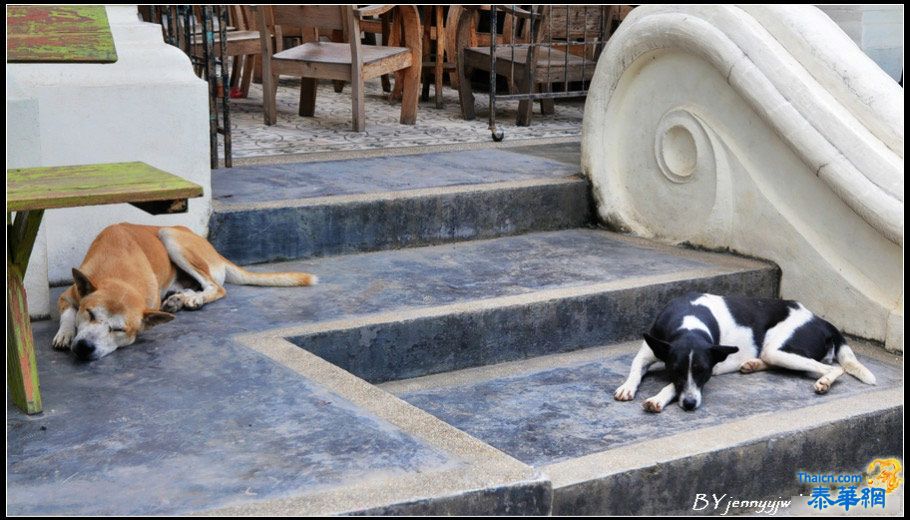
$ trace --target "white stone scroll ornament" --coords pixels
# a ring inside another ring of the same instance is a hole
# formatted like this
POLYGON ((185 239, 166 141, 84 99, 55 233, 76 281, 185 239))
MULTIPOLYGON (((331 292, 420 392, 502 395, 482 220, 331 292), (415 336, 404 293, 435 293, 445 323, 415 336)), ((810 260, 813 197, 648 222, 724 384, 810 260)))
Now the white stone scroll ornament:
POLYGON ((723 249, 772 260, 782 268, 781 296, 797 299, 850 334, 885 342, 888 349, 903 350, 903 89, 875 65, 824 13, 811 6, 697 6, 644 6, 634 9, 610 40, 600 58, 586 103, 582 143, 582 168, 591 181, 601 220, 615 228, 666 241, 723 249))

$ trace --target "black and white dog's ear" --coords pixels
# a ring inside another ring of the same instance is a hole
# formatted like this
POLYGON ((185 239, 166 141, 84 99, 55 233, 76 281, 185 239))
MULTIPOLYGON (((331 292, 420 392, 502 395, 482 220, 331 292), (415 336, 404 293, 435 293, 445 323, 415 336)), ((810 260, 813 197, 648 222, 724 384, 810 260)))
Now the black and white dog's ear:
POLYGON ((661 360, 666 360, 671 347, 669 343, 656 338, 648 333, 644 333, 644 339, 656 357, 661 360))
POLYGON ((711 347, 711 355, 713 363, 719 363, 723 361, 730 355, 735 353, 739 351, 739 347, 728 346, 724 346, 716 345, 711 347))

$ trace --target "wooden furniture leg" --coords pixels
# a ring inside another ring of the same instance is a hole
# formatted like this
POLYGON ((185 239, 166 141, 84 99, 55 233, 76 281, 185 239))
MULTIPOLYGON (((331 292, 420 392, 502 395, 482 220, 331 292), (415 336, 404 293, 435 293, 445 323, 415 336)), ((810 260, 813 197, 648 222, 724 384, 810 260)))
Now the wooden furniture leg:
POLYGON ((23 280, 31 253, 43 214, 43 210, 22 211, 16 214, 15 220, 11 223, 9 213, 7 229, 8 236, 7 267, 8 300, 7 323, 8 386, 13 403, 26 414, 35 414, 42 411, 42 407, 32 331, 29 318, 27 301, 23 280))
POLYGON ((435 68, 435 100, 436 108, 440 109, 444 107, 443 100, 443 79, 445 71, 445 52, 446 34, 444 29, 443 10, 443 5, 435 5, 436 44, 435 49, 436 53, 435 68))
POLYGON ((470 76, 473 70, 465 65, 465 57, 464 46, 470 42, 474 27, 476 27, 478 16, 477 12, 473 12, 468 16, 462 16, 459 21, 456 33, 457 37, 456 41, 459 42, 458 55, 456 59, 456 69, 458 77, 458 88, 462 117, 466 120, 474 120, 476 117, 474 106, 474 97, 472 89, 470 76))
MULTIPOLYGON (((401 15, 397 15, 392 19, 389 35, 389 46, 401 46, 404 39, 402 32, 403 20, 401 15)), ((397 101, 402 99, 403 93, 404 71, 397 71, 394 76, 395 80, 392 90, 389 97, 389 101, 397 101)))
MULTIPOLYGON (((386 14, 381 16, 382 37, 381 41, 383 46, 389 46, 390 27, 391 27, 389 20, 391 18, 386 14)), ((382 91, 387 93, 391 92, 392 88, 389 74, 385 74, 381 76, 382 91)))
POLYGON ((259 59, 258 55, 248 55, 243 58, 243 63, 241 83, 240 87, 242 95, 244 98, 248 97, 249 89, 253 76, 253 71, 256 66, 259 59))
MULTIPOLYGON (((400 9, 401 28, 400 35, 404 45, 412 48, 412 64, 409 68, 399 71, 402 85, 402 104, 400 118, 400 124, 416 125, 416 115, 418 107, 420 82, 422 67, 422 56, 420 22, 416 9, 405 9, 400 9)), ((396 89, 399 84, 396 80, 396 89)))
MULTIPOLYGON (((555 113, 555 100, 552 98, 545 98, 541 99, 540 98, 541 112, 542 115, 550 115, 555 113)), ((551 84, 545 84, 540 87, 540 92, 551 92, 551 84)))
MULTIPOLYGON (((422 23, 423 35, 422 47, 423 45, 422 63, 429 63, 431 44, 432 43, 431 36, 433 13, 433 6, 427 5, 423 9, 423 19, 422 23)), ((429 101, 429 88, 430 90, 429 72, 422 69, 421 75, 422 81, 422 89, 420 99, 422 101, 429 101)))
POLYGON ((301 90, 299 106, 299 115, 305 117, 313 117, 315 112, 315 107, 317 95, 317 78, 301 78, 301 90))
MULTIPOLYGON (((344 35, 343 31, 337 30, 332 30, 331 41, 336 43, 345 41, 344 35)), ((333 88, 336 93, 342 93, 345 85, 345 81, 341 80, 333 80, 333 88)), ((360 35, 352 35, 352 37, 360 38, 360 35)))
MULTIPOLYGON (((456 37, 458 22, 460 16, 463 9, 460 5, 449 5, 449 10, 445 26, 446 28, 446 53, 450 60, 454 59, 457 53, 456 44, 456 37)), ((449 67, 449 76, 450 86, 457 91, 459 87, 459 78, 457 69, 453 67, 449 67)))

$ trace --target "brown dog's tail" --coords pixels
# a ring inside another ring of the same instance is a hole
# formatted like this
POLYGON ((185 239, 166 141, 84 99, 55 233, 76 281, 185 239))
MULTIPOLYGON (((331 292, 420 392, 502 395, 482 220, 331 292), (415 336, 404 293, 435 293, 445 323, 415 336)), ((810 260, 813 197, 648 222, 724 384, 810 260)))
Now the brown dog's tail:
POLYGON ((225 282, 242 285, 265 286, 308 286, 318 284, 318 277, 312 274, 299 272, 260 273, 248 271, 227 261, 225 282))

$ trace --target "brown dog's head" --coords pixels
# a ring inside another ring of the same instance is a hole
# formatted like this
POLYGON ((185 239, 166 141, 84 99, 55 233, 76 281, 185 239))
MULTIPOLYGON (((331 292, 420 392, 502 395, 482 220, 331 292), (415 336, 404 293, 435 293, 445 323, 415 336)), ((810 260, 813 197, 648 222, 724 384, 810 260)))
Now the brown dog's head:
POLYGON ((112 352, 120 347, 129 345, 136 341, 138 333, 153 326, 171 321, 175 316, 169 313, 148 309, 141 294, 132 287, 118 280, 106 280, 96 285, 88 276, 74 268, 72 272, 79 303, 76 318, 76 334, 69 348, 82 360, 96 360, 112 352))

